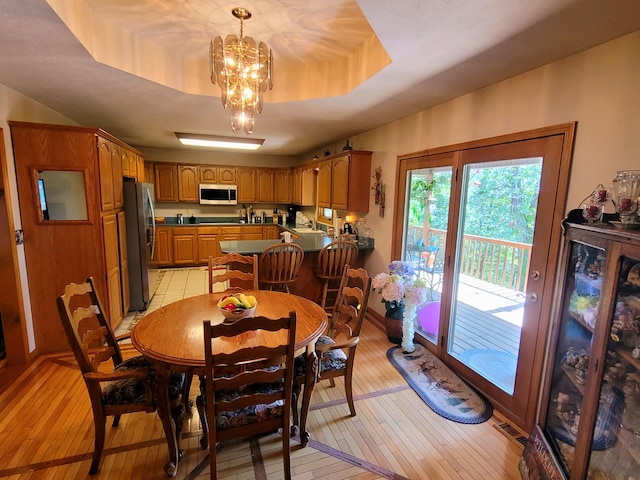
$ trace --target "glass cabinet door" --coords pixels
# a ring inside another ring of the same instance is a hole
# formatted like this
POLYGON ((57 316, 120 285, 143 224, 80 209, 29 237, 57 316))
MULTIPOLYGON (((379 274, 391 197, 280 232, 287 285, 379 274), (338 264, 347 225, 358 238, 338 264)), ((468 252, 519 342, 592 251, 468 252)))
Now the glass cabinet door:
MULTIPOLYGON (((570 246, 569 261, 564 287, 565 292, 558 333, 558 340, 550 374, 551 379, 546 418, 544 429, 547 437, 566 475, 570 476, 585 392, 586 376, 590 358, 594 331, 598 317, 597 313, 600 300, 603 272, 606 254, 604 250, 572 241, 570 246)), ((604 446, 599 443, 598 447, 604 446)))
POLYGON ((597 419, 589 464, 588 478, 639 478, 640 468, 640 285, 640 258, 620 257, 620 275, 617 282, 614 311, 608 341, 606 359, 599 399, 597 419))

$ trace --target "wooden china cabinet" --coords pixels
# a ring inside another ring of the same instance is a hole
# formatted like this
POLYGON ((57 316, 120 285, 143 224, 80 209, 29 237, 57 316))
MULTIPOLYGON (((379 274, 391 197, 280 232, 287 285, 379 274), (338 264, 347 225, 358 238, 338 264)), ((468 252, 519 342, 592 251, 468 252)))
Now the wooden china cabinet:
POLYGON ((553 328, 548 350, 544 389, 538 419, 520 462, 522 478, 616 479, 639 478, 640 466, 640 230, 620 229, 608 224, 579 224, 565 223, 565 237, 554 297, 553 328))

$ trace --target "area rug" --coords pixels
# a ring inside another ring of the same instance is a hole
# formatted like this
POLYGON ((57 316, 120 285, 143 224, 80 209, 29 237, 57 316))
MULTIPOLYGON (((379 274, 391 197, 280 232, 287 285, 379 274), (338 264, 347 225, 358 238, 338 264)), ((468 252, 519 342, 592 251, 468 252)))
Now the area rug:
POLYGON ((422 400, 435 412, 446 419, 465 424, 475 424, 484 422, 492 416, 493 407, 486 399, 454 373, 441 361, 420 344, 416 344, 416 350, 412 353, 403 353, 402 348, 398 346, 390 348, 387 352, 387 356, 391 362, 399 371, 422 400))
POLYGON ((490 349, 471 349, 463 352, 460 356, 460 361, 467 365, 483 376, 497 386, 509 393, 513 393, 517 361, 517 357, 511 353, 490 349))

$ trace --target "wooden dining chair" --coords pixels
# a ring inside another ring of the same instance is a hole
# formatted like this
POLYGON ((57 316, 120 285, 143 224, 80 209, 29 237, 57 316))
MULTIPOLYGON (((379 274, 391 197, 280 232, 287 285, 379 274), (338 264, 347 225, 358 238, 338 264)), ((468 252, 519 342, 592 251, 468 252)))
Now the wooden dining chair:
POLYGON ((260 282, 265 285, 271 290, 275 288, 280 288, 289 293, 289 284, 297 280, 299 271, 304 258, 304 252, 301 246, 294 243, 276 243, 263 251, 259 258, 259 262, 260 282))
POLYGON ((208 427, 208 438, 211 480, 217 478, 216 466, 217 462, 216 447, 218 442, 281 431, 285 479, 290 479, 290 431, 292 386, 294 365, 295 338, 297 317, 293 310, 288 317, 273 319, 262 317, 244 318, 231 323, 213 324, 209 321, 204 321, 205 378, 206 416, 208 427), (260 345, 250 340, 257 330, 262 330, 260 345))
POLYGON ((315 274, 322 282, 323 287, 318 302, 322 308, 328 311, 332 310, 335 304, 340 283, 346 265, 353 265, 358 256, 359 250, 356 242, 345 240, 337 240, 330 243, 320 250, 318 256, 315 270, 315 274), (326 305, 329 297, 330 304, 326 305))
MULTIPOLYGON (((354 269, 347 266, 342 277, 336 305, 334 310, 330 317, 328 329, 325 335, 320 336, 315 346, 316 352, 319 358, 316 377, 320 381, 330 379, 331 386, 335 386, 335 378, 344 377, 346 397, 351 417, 356 415, 352 391, 352 381, 356 349, 360 341, 360 332, 368 304, 372 279, 365 269, 354 269)), ((308 365, 305 356, 298 356, 296 360, 296 370, 293 389, 294 425, 300 426, 302 446, 306 445, 309 438, 305 438, 306 425, 313 385, 309 387, 306 383, 308 365), (304 394, 299 417, 298 407, 302 386, 304 386, 304 394)))
POLYGON ((258 290, 258 270, 257 255, 244 255, 237 253, 231 253, 216 257, 209 256, 208 261, 208 265, 209 293, 213 293, 215 283, 224 283, 232 281, 223 291, 244 290, 258 290), (247 271, 237 269, 237 265, 246 265, 247 271), (217 273, 217 271, 224 269, 224 273, 217 273), (243 284, 246 288, 239 286, 243 284))
MULTIPOLYGON (((208 256, 208 281, 209 293, 213 293, 215 284, 223 284, 224 288, 221 290, 226 292, 250 290, 258 290, 259 286, 258 279, 258 270, 257 255, 244 255, 234 252, 216 257, 208 256), (237 269, 239 265, 246 265, 247 271, 237 269)), ((183 394, 186 411, 190 411, 189 394, 192 385, 193 375, 187 375, 185 383, 185 390, 183 394)), ((203 411, 204 405, 196 403, 197 411, 203 411)), ((195 401, 204 402, 203 397, 195 401)), ((204 383, 204 379, 201 375, 200 382, 204 383)))
MULTIPOLYGON (((95 433, 94 451, 89 473, 96 473, 99 468, 104 445, 106 416, 114 416, 112 427, 117 427, 122 414, 136 412, 154 412, 156 408, 152 394, 154 373, 151 363, 141 355, 124 360, 118 342, 130 336, 124 335, 116 338, 106 317, 92 277, 84 283, 78 284, 72 283, 66 286, 63 294, 57 298, 57 305, 64 329, 88 390, 93 412, 95 433), (107 371, 104 364, 112 361, 113 368, 107 371)), ((169 396, 172 408, 181 409, 180 396, 183 386, 185 374, 175 373, 169 380, 169 396)))

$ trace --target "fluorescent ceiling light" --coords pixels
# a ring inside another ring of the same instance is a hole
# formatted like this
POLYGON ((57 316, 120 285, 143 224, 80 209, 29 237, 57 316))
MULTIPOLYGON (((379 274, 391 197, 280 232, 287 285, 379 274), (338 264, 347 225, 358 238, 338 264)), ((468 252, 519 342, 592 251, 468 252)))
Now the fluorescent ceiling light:
POLYGON ((193 146, 198 146, 214 148, 239 149, 255 150, 261 147, 264 142, 264 139, 251 138, 243 138, 220 136, 213 135, 193 134, 174 132, 177 137, 182 144, 193 146))

